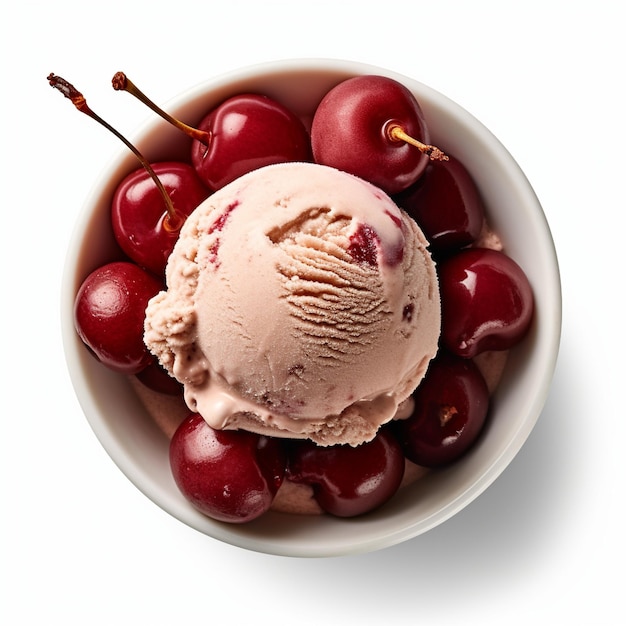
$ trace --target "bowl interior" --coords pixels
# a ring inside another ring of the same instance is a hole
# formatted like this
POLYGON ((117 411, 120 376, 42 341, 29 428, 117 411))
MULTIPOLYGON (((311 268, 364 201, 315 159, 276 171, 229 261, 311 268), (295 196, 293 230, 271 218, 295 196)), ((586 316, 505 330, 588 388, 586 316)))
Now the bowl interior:
MULTIPOLYGON (((515 456, 533 428, 545 401, 558 353, 561 318, 561 295, 557 259, 548 225, 534 191, 509 153, 481 123, 446 97, 416 81, 381 68, 351 62, 309 59, 260 65, 236 71, 201 84, 168 103, 164 108, 187 123, 196 124, 207 111, 226 97, 244 91, 257 91, 275 98, 309 121, 318 102, 332 86, 350 75, 374 73, 394 77, 413 91, 423 108, 435 144, 462 160, 477 182, 484 199, 491 224, 502 237, 507 253, 523 267, 534 289, 536 308, 534 325, 528 339, 511 354, 503 379, 494 397, 491 419, 483 436, 473 451, 447 470, 434 473, 404 489, 382 508, 358 519, 344 520, 326 516, 294 516, 272 512, 245 526, 222 524, 203 516, 187 503, 174 484, 168 465, 168 441, 139 402, 126 379, 106 370, 89 354, 73 329, 73 304, 76 291, 88 272, 118 256, 109 225, 109 205, 115 187, 124 175, 139 166, 134 156, 123 150, 102 173, 83 208, 68 251, 62 289, 62 330, 68 368, 79 400, 89 422, 105 449, 128 478, 155 503, 187 525, 220 540, 256 551, 289 556, 331 556, 379 549, 418 535, 443 522, 472 501, 494 481, 515 456)), ((165 122, 156 118, 132 139, 149 160, 183 157, 189 149, 189 140, 165 122)))

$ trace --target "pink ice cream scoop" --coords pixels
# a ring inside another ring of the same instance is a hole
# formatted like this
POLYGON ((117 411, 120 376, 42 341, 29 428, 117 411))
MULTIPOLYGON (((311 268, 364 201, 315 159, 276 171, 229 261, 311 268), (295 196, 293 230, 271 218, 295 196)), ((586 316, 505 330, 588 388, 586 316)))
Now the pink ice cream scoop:
POLYGON ((267 166, 247 174, 213 194, 189 216, 167 266, 167 288, 150 301, 146 315, 145 342, 163 365, 185 386, 185 402, 214 428, 239 428, 260 433, 293 438, 309 438, 324 446, 344 442, 355 446, 374 437, 380 426, 393 418, 421 380, 437 349, 440 332, 440 304, 437 277, 423 232, 384 192, 359 178, 328 167, 306 162, 267 166))

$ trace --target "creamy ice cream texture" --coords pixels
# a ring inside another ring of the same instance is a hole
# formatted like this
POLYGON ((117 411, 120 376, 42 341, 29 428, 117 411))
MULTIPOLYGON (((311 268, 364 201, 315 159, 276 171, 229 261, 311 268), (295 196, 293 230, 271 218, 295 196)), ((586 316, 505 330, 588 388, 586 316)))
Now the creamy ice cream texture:
POLYGON ((419 383, 437 350, 440 328, 440 305, 437 278, 425 238, 418 226, 379 189, 349 174, 317 164, 291 163, 257 169, 211 195, 188 219, 167 265, 167 288, 148 304, 144 341, 161 362, 185 387, 185 403, 215 428, 239 428, 275 436, 311 439, 323 445, 342 443, 356 445, 373 438, 381 425, 393 419, 419 383))

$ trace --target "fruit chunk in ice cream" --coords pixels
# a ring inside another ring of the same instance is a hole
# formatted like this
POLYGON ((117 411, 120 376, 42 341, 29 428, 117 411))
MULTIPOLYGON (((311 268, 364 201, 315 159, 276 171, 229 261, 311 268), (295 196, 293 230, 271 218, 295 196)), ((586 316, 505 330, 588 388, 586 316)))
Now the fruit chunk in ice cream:
POLYGON ((368 182, 334 168, 310 163, 287 163, 257 169, 214 193, 191 214, 184 226, 167 266, 167 289, 152 299, 146 311, 145 341, 152 353, 185 386, 185 400, 192 411, 199 412, 213 428, 238 429, 291 438, 308 438, 322 445, 345 443, 356 445, 373 438, 381 425, 391 420, 419 383, 437 350, 441 324, 438 279, 422 231, 386 194, 368 182))

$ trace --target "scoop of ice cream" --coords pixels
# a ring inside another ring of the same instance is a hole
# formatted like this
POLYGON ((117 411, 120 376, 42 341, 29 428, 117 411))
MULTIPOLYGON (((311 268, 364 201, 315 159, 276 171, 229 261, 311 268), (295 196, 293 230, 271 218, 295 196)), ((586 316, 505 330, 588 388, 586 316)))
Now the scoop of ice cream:
POLYGON ((247 174, 213 194, 189 216, 167 265, 167 289, 151 300, 146 315, 145 342, 160 361, 185 387, 185 402, 215 428, 239 428, 275 436, 311 439, 323 445, 346 443, 356 445, 373 438, 381 425, 390 421, 420 381, 437 350, 440 331, 440 302, 436 273, 422 231, 383 191, 356 177, 328 167, 303 162, 267 166, 247 174))

